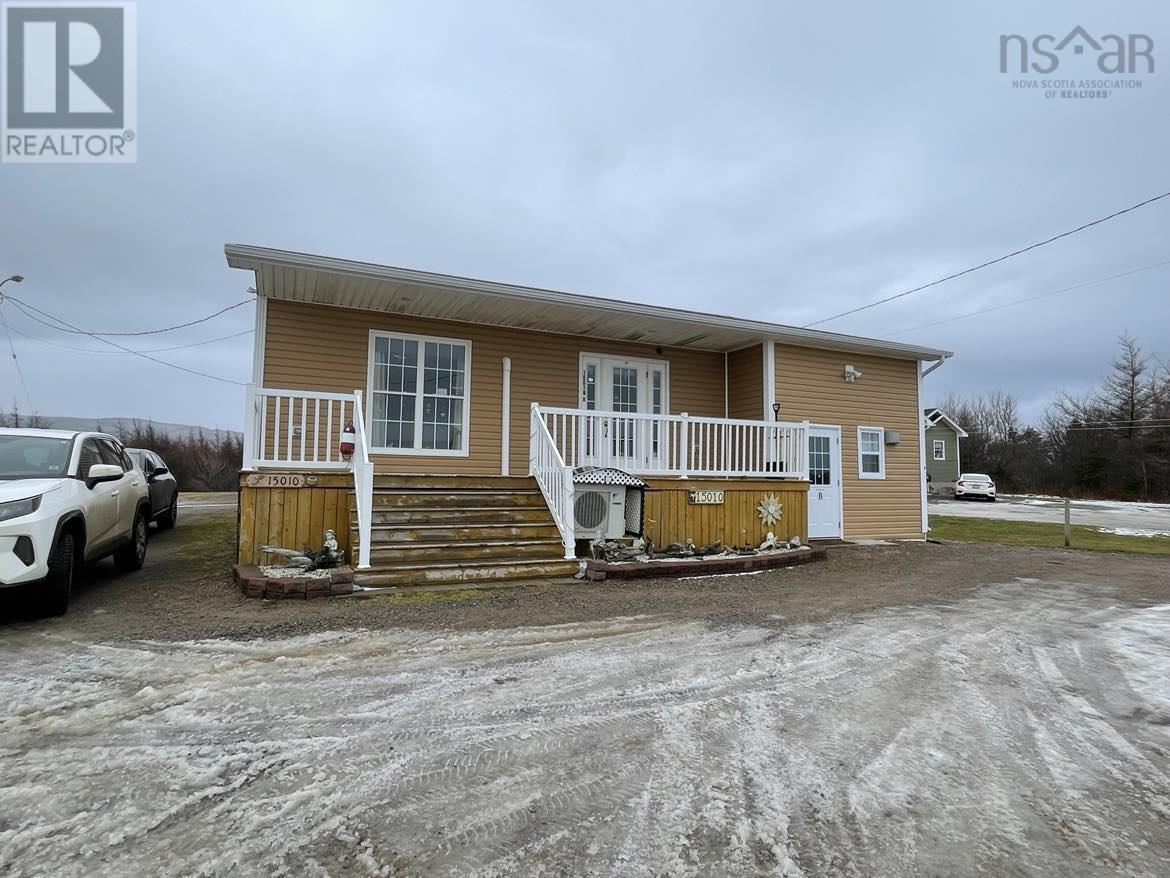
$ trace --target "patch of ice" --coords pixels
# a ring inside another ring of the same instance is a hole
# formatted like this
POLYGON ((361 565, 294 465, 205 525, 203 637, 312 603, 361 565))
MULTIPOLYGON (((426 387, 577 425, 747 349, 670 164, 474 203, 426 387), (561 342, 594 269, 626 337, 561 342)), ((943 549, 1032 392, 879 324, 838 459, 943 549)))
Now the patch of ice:
POLYGON ((762 570, 756 570, 711 574, 699 576, 676 577, 676 581, 684 581, 716 578, 729 577, 752 576, 761 574, 767 571, 762 570))
POLYGON ((1155 537, 1170 536, 1170 531, 1141 529, 1137 528, 1117 527, 1096 527, 1095 529, 1101 533, 1126 536, 1151 537, 1155 537))

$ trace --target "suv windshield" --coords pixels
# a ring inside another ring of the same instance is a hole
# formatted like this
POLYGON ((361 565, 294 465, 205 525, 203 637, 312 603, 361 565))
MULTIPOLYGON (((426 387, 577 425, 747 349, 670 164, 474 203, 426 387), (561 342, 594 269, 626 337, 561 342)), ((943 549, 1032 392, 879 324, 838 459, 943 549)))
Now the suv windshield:
POLYGON ((39 478, 62 477, 66 475, 71 441, 66 438, 35 436, 0 436, 0 479, 39 478))

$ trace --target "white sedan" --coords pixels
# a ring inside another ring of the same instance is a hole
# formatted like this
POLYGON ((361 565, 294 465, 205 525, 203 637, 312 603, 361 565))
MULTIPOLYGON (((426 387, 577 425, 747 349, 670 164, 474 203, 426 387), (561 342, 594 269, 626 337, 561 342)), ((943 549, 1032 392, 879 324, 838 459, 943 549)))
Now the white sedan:
POLYGON ((962 474, 956 483, 955 492, 956 499, 981 498, 994 502, 996 498, 996 486, 988 475, 975 473, 962 474))

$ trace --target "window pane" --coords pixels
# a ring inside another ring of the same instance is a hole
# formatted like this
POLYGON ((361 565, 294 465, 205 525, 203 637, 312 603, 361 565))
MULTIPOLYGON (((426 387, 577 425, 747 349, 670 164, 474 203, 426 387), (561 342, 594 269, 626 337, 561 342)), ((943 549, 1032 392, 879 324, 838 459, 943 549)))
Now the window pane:
POLYGON ((880 455, 866 453, 862 455, 862 471, 865 473, 880 473, 880 455))
POLYGON ((375 337, 372 397, 371 436, 376 446, 394 448, 424 448, 438 450, 460 449, 462 438, 462 398, 466 392, 468 368, 468 352, 466 346, 456 343, 411 340, 403 337, 375 337), (424 430, 416 435, 415 421, 419 403, 424 430))
POLYGON ((597 397, 597 369, 595 364, 587 364, 585 368, 584 385, 584 396, 585 406, 587 410, 595 410, 597 397))

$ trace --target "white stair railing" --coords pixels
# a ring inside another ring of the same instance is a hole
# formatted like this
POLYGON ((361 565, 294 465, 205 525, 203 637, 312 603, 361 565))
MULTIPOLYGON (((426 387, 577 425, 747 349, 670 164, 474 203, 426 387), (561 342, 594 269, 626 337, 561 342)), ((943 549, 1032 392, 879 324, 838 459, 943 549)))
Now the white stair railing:
POLYGON ((576 558, 573 513, 574 493, 573 468, 566 464, 546 424, 538 403, 532 402, 530 411, 529 474, 535 477, 559 531, 565 548, 565 559, 576 558))
POLYGON ((370 551, 374 473, 374 468, 369 455, 369 444, 364 422, 361 390, 355 389, 353 396, 353 418, 355 437, 352 461, 359 535, 359 547, 357 569, 361 570, 370 569, 370 551))

